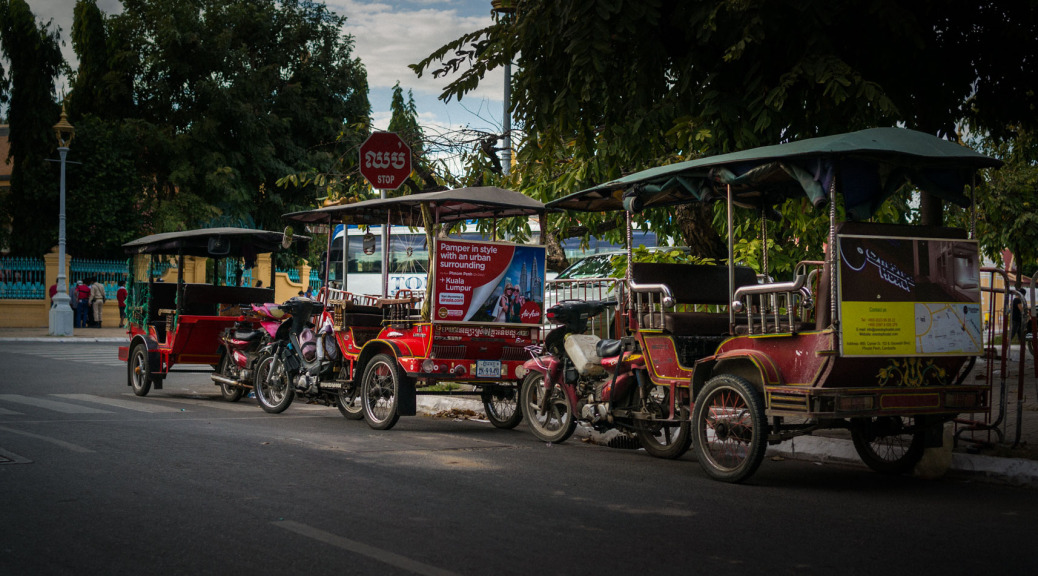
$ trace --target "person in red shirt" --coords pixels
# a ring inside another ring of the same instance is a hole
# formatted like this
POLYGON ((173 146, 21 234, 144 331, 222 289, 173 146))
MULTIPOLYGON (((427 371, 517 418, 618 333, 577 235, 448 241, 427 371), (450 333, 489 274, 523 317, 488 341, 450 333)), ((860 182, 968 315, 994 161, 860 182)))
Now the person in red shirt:
POLYGON ((125 281, 118 281, 118 287, 116 296, 120 319, 119 327, 123 328, 126 321, 125 308, 126 307, 125 303, 127 295, 127 291, 125 287, 125 281))
POLYGON ((83 328, 87 327, 90 304, 89 303, 90 290, 89 286, 81 281, 77 282, 76 290, 78 295, 78 301, 74 328, 83 328))

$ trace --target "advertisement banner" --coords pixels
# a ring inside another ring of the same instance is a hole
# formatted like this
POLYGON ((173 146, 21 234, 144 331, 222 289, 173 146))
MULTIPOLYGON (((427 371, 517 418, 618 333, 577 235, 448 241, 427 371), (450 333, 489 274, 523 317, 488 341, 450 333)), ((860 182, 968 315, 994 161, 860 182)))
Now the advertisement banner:
POLYGON ((980 354, 982 345, 978 243, 972 240, 838 235, 837 242, 839 253, 839 312, 842 329, 841 352, 843 356, 928 356, 980 354))
POLYGON ((438 239, 436 245, 435 292, 433 310, 433 321, 489 323, 524 325, 540 325, 543 318, 545 247, 501 243, 438 239))

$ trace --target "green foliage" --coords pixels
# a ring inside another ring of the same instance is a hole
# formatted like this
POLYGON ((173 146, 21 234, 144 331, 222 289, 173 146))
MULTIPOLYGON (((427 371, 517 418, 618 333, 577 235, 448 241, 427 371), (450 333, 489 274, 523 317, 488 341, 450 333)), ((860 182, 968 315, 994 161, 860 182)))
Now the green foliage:
MULTIPOLYGON (((103 90, 94 97, 82 96, 83 110, 118 123, 133 123, 150 136, 136 152, 142 156, 142 173, 150 176, 151 186, 145 194, 152 210, 152 232, 227 223, 240 223, 278 230, 282 213, 310 207, 330 182, 294 175, 300 187, 279 188, 277 183, 292 175, 329 174, 340 159, 356 153, 358 127, 367 128, 369 111, 365 70, 352 55, 353 39, 340 33, 346 18, 331 13, 324 5, 308 0, 200 0, 188 3, 172 0, 125 0, 123 13, 105 18, 107 68, 102 72, 85 70, 82 77, 100 77, 103 90), (102 103, 117 101, 126 95, 125 86, 131 87, 131 105, 117 108, 114 118, 102 103)), ((77 11, 77 30, 88 28, 89 7, 77 11)), ((76 47, 100 51, 93 32, 76 47)), ((76 84, 76 90, 87 90, 92 84, 76 84)))
MULTIPOLYGON (((1003 135, 1007 119, 1034 126, 1038 72, 1036 2, 974 3, 969 10, 949 11, 943 1, 850 0, 692 0, 681 2, 662 0, 518 0, 515 17, 459 38, 412 67, 419 73, 460 73, 441 93, 443 99, 459 98, 476 87, 485 74, 509 60, 517 62, 513 79, 513 114, 525 137, 517 138, 519 169, 508 182, 545 202, 647 167, 768 144, 897 123, 930 133, 952 135, 959 120, 968 119, 979 129, 1003 135)), ((769 266, 773 275, 784 272, 803 256, 821 257, 825 214, 800 201, 782 207, 783 219, 769 228, 769 266)), ((639 214, 643 224, 665 235, 678 237, 703 257, 717 257, 716 229, 706 233, 717 207, 695 206, 680 210, 639 214)), ((620 215, 574 214, 549 216, 549 229, 561 237, 589 234, 619 239, 623 223, 620 215)), ((739 259, 759 262, 762 243, 749 228, 749 239, 739 246, 739 259)), ((892 203, 877 219, 896 222, 907 214, 907 196, 892 203)), ((483 177, 483 166, 470 164, 483 177)))
POLYGON ((9 63, 10 88, 8 113, 11 119, 9 138, 11 157, 1 159, 12 163, 11 187, 8 194, 0 198, 0 247, 8 247, 13 255, 39 256, 58 243, 59 183, 57 164, 45 161, 57 157, 55 139, 52 127, 59 120, 60 108, 55 102, 54 81, 64 62, 58 46, 58 33, 48 24, 38 24, 25 0, 0 0, 0 46, 9 63), (7 222, 11 227, 8 235, 7 222))
POLYGON ((1016 137, 1010 140, 999 142, 988 139, 980 143, 984 151, 1005 161, 1005 165, 1000 169, 986 171, 985 177, 975 190, 975 200, 978 206, 977 233, 986 255, 997 263, 1004 264, 1000 249, 1009 248, 1015 256, 1017 268, 1027 276, 1031 276, 1038 267, 1038 132, 1027 130, 1019 130, 1016 137))

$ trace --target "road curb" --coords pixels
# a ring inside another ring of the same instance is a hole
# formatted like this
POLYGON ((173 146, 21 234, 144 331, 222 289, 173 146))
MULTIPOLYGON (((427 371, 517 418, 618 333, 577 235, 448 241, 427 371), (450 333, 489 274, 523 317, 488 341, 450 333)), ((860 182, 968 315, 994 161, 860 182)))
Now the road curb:
POLYGON ((120 342, 125 343, 129 342, 128 338, 96 337, 2 337, 0 342, 25 342, 48 343, 95 343, 99 342, 112 343, 120 342))

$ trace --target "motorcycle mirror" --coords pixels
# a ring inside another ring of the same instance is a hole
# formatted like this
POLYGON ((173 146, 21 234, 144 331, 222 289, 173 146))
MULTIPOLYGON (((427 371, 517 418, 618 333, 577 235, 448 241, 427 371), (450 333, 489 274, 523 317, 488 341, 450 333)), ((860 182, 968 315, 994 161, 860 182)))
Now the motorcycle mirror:
POLYGON ((292 226, 286 226, 283 233, 283 238, 281 243, 282 249, 288 249, 291 245, 293 241, 294 231, 292 226))

